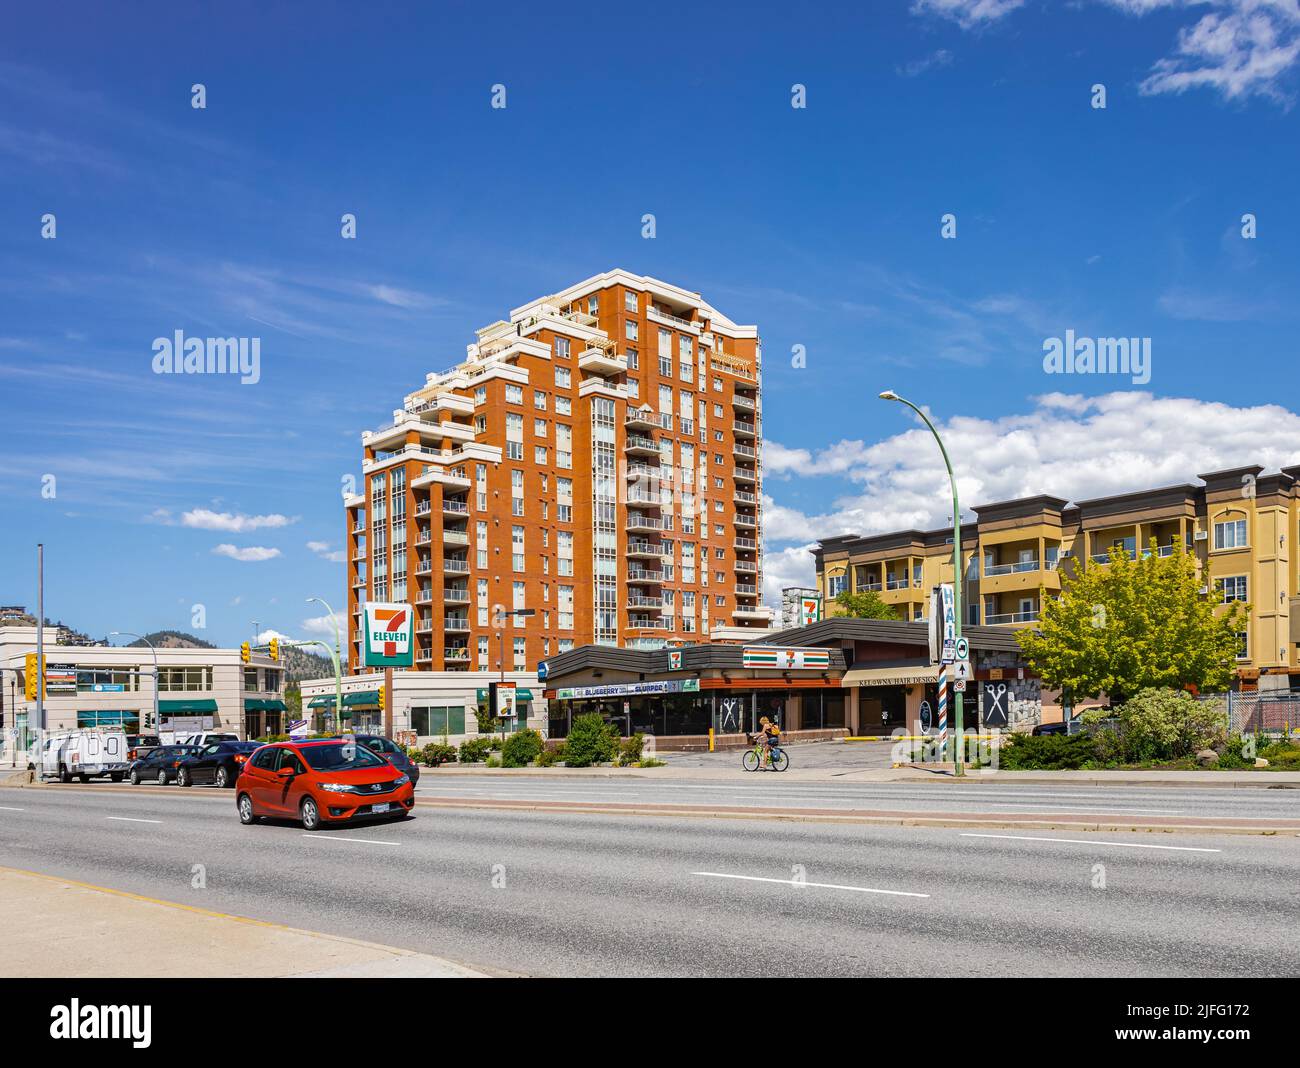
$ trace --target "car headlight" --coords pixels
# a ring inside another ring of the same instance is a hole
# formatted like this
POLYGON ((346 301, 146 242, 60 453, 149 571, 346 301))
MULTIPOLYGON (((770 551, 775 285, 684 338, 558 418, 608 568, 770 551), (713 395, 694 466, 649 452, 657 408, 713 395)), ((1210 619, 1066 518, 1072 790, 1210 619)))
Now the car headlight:
POLYGON ((346 793, 353 792, 353 788, 350 785, 338 783, 322 783, 318 785, 320 789, 330 792, 337 793, 346 793))
POLYGON ((404 773, 400 775, 393 783, 394 787, 399 787, 410 782, 410 776, 404 773))

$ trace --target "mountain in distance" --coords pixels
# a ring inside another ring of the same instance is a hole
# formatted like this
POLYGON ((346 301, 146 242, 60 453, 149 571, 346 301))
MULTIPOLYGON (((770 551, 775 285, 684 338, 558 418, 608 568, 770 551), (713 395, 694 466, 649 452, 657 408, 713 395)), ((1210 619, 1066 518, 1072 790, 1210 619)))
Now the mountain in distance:
MULTIPOLYGON (((282 644, 280 648, 280 662, 285 668, 287 684, 294 685, 305 678, 333 677, 333 666, 329 657, 317 654, 282 644)), ((198 638, 188 633, 174 630, 161 630, 145 636, 156 648, 217 648, 214 644, 198 638)), ((144 642, 138 639, 129 644, 133 646, 144 646, 144 642)))

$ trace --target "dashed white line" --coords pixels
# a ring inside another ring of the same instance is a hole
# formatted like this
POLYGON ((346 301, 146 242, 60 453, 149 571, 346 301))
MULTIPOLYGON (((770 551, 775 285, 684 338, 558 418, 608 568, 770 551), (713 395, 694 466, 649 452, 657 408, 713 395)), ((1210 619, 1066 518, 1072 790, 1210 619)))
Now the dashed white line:
POLYGON ((0 806, 0 811, 7 811, 20 812, 27 811, 23 808, 12 807, 6 806, 0 806))
POLYGON ((691 872, 692 875, 717 878, 768 883, 788 886, 796 889, 813 888, 821 888, 873 894, 918 898, 929 898, 930 895, 923 893, 835 884, 829 884, 810 882, 796 882, 792 880, 734 874, 707 872, 691 872))
POLYGON ((397 846, 402 843, 385 841, 343 837, 336 835, 321 835, 305 833, 301 837, 331 841, 348 842, 393 846, 397 846))
POLYGON ((1215 848, 1174 846, 1140 843, 1119 842, 1096 840, 1082 840, 1027 836, 986 834, 970 832, 961 832, 960 836, 966 837, 1028 841, 1133 848, 1141 848, 1172 851, 1185 851, 1211 853, 1218 853, 1223 851, 1215 848))
POLYGON ((158 820, 108 816, 104 819, 112 821, 131 822, 153 824, 160 824, 164 821, 158 820))

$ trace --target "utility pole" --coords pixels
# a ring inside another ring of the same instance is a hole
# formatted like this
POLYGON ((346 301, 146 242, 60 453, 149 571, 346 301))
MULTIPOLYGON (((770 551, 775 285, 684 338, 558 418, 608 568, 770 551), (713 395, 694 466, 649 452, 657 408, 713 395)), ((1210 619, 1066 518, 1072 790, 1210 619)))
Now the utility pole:
POLYGON ((38 563, 37 626, 37 665, 38 677, 36 691, 36 722, 38 743, 42 742, 45 727, 44 718, 44 683, 45 663, 43 634, 44 630, 43 565, 43 543, 38 543, 37 548, 38 563))

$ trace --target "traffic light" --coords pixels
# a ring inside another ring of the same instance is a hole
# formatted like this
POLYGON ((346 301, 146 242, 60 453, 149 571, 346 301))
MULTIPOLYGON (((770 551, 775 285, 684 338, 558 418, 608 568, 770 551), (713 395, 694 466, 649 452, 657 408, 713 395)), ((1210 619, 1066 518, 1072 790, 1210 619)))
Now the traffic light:
POLYGON ((245 642, 241 644, 240 651, 241 661, 249 664, 251 655, 250 642, 245 642))
POLYGON ((378 692, 378 703, 381 711, 386 708, 385 698, 386 694, 386 686, 380 685, 378 692))
POLYGON ((42 699, 45 695, 42 674, 36 653, 27 653, 25 659, 25 696, 28 701, 36 701, 39 689, 42 699))
POLYGON ((279 657, 279 643, 278 638, 271 638, 269 642, 269 656, 274 661, 278 661, 279 657))

